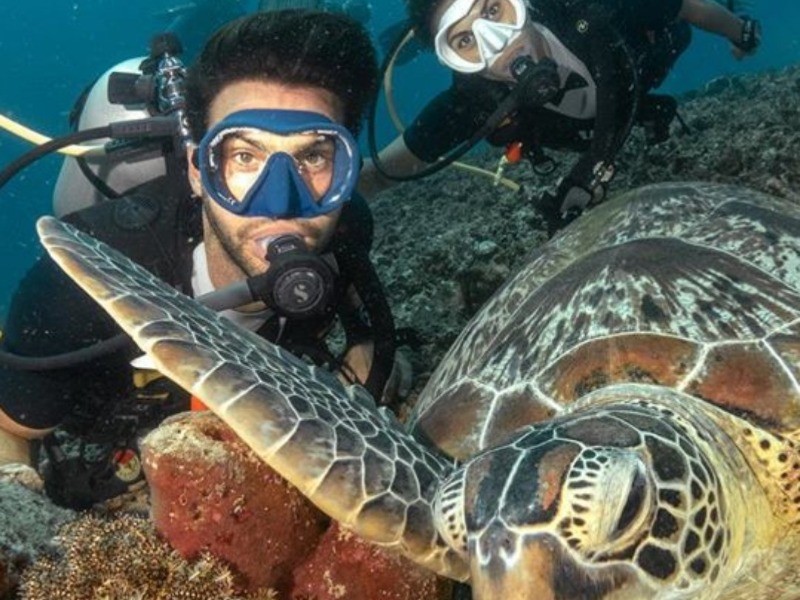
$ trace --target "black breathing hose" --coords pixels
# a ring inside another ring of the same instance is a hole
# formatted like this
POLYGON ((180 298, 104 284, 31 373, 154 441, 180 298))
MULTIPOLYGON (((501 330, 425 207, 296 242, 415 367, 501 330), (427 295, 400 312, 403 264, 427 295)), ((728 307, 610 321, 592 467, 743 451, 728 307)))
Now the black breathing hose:
MULTIPOLYGON (((434 163, 427 167, 414 173, 402 175, 388 172, 382 163, 378 152, 375 131, 376 116, 379 94, 375 93, 369 108, 367 141, 371 159, 375 168, 383 177, 396 181, 408 181, 417 180, 433 174, 447 167, 461 157, 485 137, 485 133, 480 136, 474 135, 468 140, 455 147, 434 163)), ((378 81, 384 81, 386 73, 394 61, 397 53, 403 44, 408 34, 414 27, 410 24, 400 32, 400 33, 385 57, 380 69, 378 81)))
MULTIPOLYGON (((164 116, 112 123, 108 125, 76 132, 57 138, 38 146, 24 154, 0 171, 0 189, 20 171, 41 158, 64 147, 102 138, 121 139, 174 138, 180 124, 174 116, 164 116)), ((127 335, 121 334, 79 350, 43 357, 31 357, 0 351, 0 366, 21 370, 52 370, 76 365, 118 351, 126 346, 130 341, 127 335)))
POLYGON ((15 370, 30 371, 40 371, 53 370, 75 366, 119 351, 128 346, 131 341, 127 335, 122 333, 84 348, 59 354, 41 357, 20 355, 5 351, 0 351, 0 366, 15 370))
POLYGON ((69 134, 52 140, 36 147, 13 161, 0 172, 0 189, 12 178, 19 172, 34 162, 48 154, 70 145, 77 144, 87 141, 108 137, 110 137, 111 126, 103 126, 69 134))
MULTIPOLYGON (((121 350, 133 343, 130 337, 124 333, 120 333, 112 337, 81 349, 54 355, 44 356, 24 356, 5 351, 0 351, 0 366, 16 370, 35 371, 45 371, 71 367, 103 357, 121 350)), ((245 305, 257 299, 252 290, 258 284, 252 280, 257 280, 264 275, 260 275, 230 285, 215 291, 198 297, 197 301, 215 311, 219 311, 245 305)))
POLYGON ((101 138, 110 138, 114 139, 131 138, 139 139, 150 138, 174 137, 178 123, 174 117, 152 117, 143 119, 113 123, 109 125, 76 132, 57 138, 36 147, 12 162, 0 172, 0 189, 12 178, 23 169, 44 156, 67 146, 101 138))

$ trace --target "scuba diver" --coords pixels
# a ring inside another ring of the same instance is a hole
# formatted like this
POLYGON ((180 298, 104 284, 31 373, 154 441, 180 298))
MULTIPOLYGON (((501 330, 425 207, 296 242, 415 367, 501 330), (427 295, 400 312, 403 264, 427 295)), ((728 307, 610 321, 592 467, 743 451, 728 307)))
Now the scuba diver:
MULTIPOLYGON (((362 27, 342 14, 289 10, 256 13, 224 25, 208 42, 182 82, 167 78, 167 89, 184 100, 179 111, 185 119, 186 159, 166 168, 166 175, 145 182, 119 196, 67 214, 62 218, 120 251, 181 291, 204 300, 214 308, 229 308, 228 290, 235 290, 236 309, 223 311, 230 320, 306 360, 331 370, 347 383, 360 382, 380 404, 394 402, 394 323, 384 292, 368 254, 372 242, 373 220, 365 201, 354 192, 361 162, 356 139, 366 107, 377 86, 377 63, 369 37, 362 27), (325 342, 336 321, 343 333, 338 354, 325 342), (186 179, 176 181, 181 166, 186 179)), ((45 487, 53 500, 79 509, 124 492, 141 473, 127 421, 141 417, 152 403, 173 405, 173 412, 189 408, 189 396, 141 362, 136 349, 127 342, 97 356, 63 365, 56 359, 120 337, 117 326, 45 256, 34 265, 14 295, 3 336, 0 375, 0 464, 30 464, 29 441, 42 438, 72 414, 107 415, 112 438, 108 454, 94 463, 70 455, 45 439, 49 470, 45 470, 45 487), (13 357, 35 363, 32 368, 8 361, 13 357)), ((163 66, 176 47, 155 44, 150 60, 163 66)), ((167 116, 121 123, 126 130, 138 131, 167 116)), ((123 73, 117 84, 141 91, 147 83, 123 73)), ((180 155, 184 137, 179 135, 172 154, 180 155)), ((183 119, 167 119, 181 133, 183 119)), ((125 95, 118 88, 111 97, 125 95)))
POLYGON ((407 8, 415 39, 433 49, 439 61, 453 71, 453 84, 429 103, 401 135, 379 153, 373 148, 373 162, 365 165, 358 189, 368 198, 398 181, 423 177, 454 160, 481 139, 506 148, 509 159, 527 158, 539 173, 554 165, 545 148, 581 153, 579 159, 558 183, 556 191, 536 200, 552 234, 590 205, 601 201, 614 174, 614 159, 635 123, 644 127, 649 144, 665 141, 678 104, 672 97, 650 93, 661 84, 691 39, 691 24, 728 38, 737 59, 756 51, 761 40, 759 23, 710 0, 538 0, 527 4, 524 0, 408 0, 407 8))

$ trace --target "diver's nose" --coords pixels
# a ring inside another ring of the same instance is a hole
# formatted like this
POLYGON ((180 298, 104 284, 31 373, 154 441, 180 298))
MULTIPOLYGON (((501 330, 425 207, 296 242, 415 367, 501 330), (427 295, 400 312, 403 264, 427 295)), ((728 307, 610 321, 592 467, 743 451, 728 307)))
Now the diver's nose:
POLYGON ((508 43, 511 33, 497 27, 497 25, 484 19, 477 19, 472 26, 477 41, 482 51, 483 57, 487 59, 503 51, 508 43))

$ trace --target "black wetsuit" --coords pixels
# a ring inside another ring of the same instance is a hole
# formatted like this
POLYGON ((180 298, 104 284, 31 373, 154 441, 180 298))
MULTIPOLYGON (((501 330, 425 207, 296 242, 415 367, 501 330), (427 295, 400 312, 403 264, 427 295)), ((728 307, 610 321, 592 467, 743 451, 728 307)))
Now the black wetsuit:
MULTIPOLYGON (((544 106, 520 108, 510 123, 499 128, 488 140, 498 146, 520 140, 528 151, 542 147, 575 151, 584 153, 569 175, 580 185, 587 185, 593 165, 601 161, 611 161, 622 143, 631 114, 634 84, 631 63, 635 64, 640 98, 640 116, 652 109, 647 103, 646 92, 660 85, 677 58, 688 46, 691 36, 690 25, 676 20, 682 0, 536 0, 530 10, 534 21, 547 27, 588 70, 596 85, 596 117, 591 119, 572 118, 544 106)), ((451 87, 431 101, 404 133, 404 142, 414 155, 428 162, 433 162, 477 131, 511 89, 507 84, 488 80, 480 76, 455 73, 451 87)))
MULTIPOLYGON (((344 208, 329 248, 336 260, 339 271, 335 314, 303 321, 289 320, 281 329, 276 316, 269 318, 257 333, 300 355, 323 364, 332 358, 323 341, 337 315, 345 330, 347 346, 371 339, 376 343, 376 358, 365 387, 379 399, 393 363, 393 321, 368 255, 372 240, 372 216, 363 199, 355 196, 344 208), (354 283, 360 297, 368 296, 369 306, 379 307, 364 315, 364 307, 352 307, 346 292, 354 283)), ((201 240, 198 204, 163 196, 164 182, 156 181, 127 196, 70 214, 64 219, 119 250, 180 291, 191 295, 192 251, 201 240)), ((47 356, 80 349, 121 332, 115 322, 87 295, 74 284, 46 255, 38 261, 25 277, 13 298, 2 341, 3 350, 26 356, 47 356)), ((132 346, 87 363, 68 368, 43 371, 23 371, 0 367, 0 409, 19 424, 32 429, 44 429, 58 425, 69 413, 82 404, 112 401, 129 396, 133 390, 131 359, 141 353, 132 346)))

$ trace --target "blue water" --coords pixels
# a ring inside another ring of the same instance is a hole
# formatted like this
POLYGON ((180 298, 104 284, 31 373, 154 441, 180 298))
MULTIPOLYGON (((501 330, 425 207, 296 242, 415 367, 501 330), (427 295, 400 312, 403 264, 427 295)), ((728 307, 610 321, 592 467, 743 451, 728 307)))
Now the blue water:
MULTIPOLYGON (((0 113, 51 136, 68 132, 67 117, 76 97, 94 78, 121 60, 146 54, 149 37, 171 25, 182 33, 188 56, 194 52, 205 36, 224 20, 242 10, 252 10, 258 2, 245 0, 197 0, 195 4, 208 3, 207 12, 187 15, 183 24, 157 13, 188 2, 159 0, 124 2, 117 0, 30 0, 23 2, 3 1, 3 17, 0 21, 0 113)), ((765 36, 759 55, 738 63, 731 58, 725 41, 699 32, 663 88, 674 93, 696 88, 719 75, 773 69, 800 62, 800 1, 756 0, 751 13, 763 21, 765 36)), ((52 190, 61 160, 53 155, 32 166, 0 191, 0 268, 0 323, 6 312, 11 292, 40 252, 34 231, 35 218, 50 211, 52 190)), ((446 85, 450 76, 428 55, 398 69, 395 82, 395 99, 402 119, 409 121, 431 95, 446 85)), ((375 34, 404 15, 400 1, 374 0, 370 28, 375 34)), ((0 129, 0 165, 4 165, 31 147, 0 129)), ((394 132, 384 112, 378 126, 380 143, 388 141, 394 132)))

